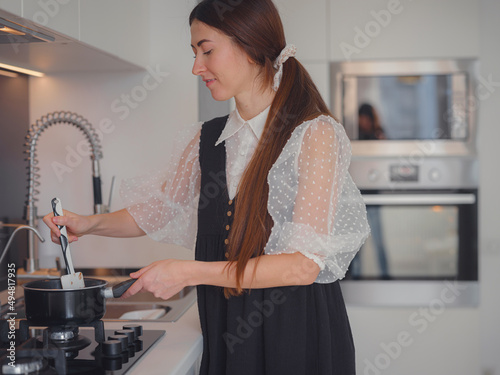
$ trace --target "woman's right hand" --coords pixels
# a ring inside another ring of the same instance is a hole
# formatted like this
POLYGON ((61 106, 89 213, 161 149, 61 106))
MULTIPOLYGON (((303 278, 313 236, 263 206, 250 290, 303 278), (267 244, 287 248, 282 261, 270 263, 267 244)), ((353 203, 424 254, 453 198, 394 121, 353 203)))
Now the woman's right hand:
POLYGON ((63 210, 63 216, 55 216, 52 212, 43 217, 43 221, 49 228, 51 232, 51 240, 55 243, 61 243, 59 238, 61 234, 58 225, 67 227, 68 239, 70 243, 78 240, 78 237, 88 233, 91 228, 91 222, 90 217, 76 214, 67 210, 63 210))

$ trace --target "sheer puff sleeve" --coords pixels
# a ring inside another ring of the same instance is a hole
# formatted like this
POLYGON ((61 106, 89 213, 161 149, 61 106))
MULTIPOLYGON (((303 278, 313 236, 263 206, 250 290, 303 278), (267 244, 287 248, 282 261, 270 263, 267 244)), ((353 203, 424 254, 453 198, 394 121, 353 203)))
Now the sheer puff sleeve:
POLYGON ((120 193, 123 203, 141 229, 151 238, 157 241, 180 245, 190 249, 194 248, 197 228, 197 214, 200 184, 199 143, 202 123, 197 123, 183 129, 175 140, 174 150, 166 169, 158 172, 154 171, 141 176, 126 180, 121 184, 120 193))
POLYGON ((315 282, 320 283, 329 283, 343 278, 351 261, 368 236, 370 231, 366 216, 366 208, 360 193, 348 172, 351 154, 350 143, 342 126, 330 117, 321 116, 313 120, 305 122, 294 130, 278 159, 269 172, 268 179, 269 188, 268 209, 274 223, 265 251, 266 254, 294 253, 300 252, 317 263, 321 270, 315 282))

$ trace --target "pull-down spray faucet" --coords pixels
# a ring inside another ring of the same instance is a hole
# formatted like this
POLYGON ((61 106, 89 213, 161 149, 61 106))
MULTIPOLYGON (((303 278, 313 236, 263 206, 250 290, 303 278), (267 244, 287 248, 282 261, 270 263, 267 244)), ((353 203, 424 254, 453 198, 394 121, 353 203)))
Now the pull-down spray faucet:
MULTIPOLYGON (((30 128, 27 134, 25 146, 28 148, 24 151, 29 156, 25 159, 29 162, 28 173, 28 190, 25 211, 25 217, 28 222, 29 227, 37 228, 37 211, 36 202, 39 200, 35 197, 40 193, 36 188, 40 185, 38 178, 40 177, 36 150, 37 142, 41 133, 49 127, 56 124, 68 124, 76 127, 83 132, 91 147, 91 154, 93 177, 94 205, 94 213, 98 214, 103 212, 99 161, 102 157, 102 152, 100 142, 94 128, 86 119, 74 113, 61 111, 47 114, 36 121, 30 128)), ((32 273, 39 269, 38 248, 38 244, 33 231, 29 231, 28 236, 28 257, 25 267, 27 273, 32 273)))

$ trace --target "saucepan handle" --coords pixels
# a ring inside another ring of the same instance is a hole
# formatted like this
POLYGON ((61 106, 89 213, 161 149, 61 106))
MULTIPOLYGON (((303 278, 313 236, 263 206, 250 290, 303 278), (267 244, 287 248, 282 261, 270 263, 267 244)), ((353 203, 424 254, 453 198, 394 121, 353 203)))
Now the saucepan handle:
POLYGON ((137 279, 129 279, 115 285, 112 287, 105 288, 103 291, 103 296, 106 298, 118 298, 122 296, 132 285, 136 280, 137 279))

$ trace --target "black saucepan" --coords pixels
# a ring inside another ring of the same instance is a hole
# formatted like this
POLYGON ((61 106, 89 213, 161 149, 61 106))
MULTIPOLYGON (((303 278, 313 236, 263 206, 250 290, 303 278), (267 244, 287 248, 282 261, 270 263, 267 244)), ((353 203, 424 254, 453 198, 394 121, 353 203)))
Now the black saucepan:
POLYGON ((105 298, 118 298, 137 280, 133 279, 129 279, 112 287, 107 287, 107 282, 103 280, 90 278, 84 278, 85 284, 85 288, 79 289, 62 289, 62 287, 60 279, 49 279, 33 281, 23 285, 24 290, 26 318, 33 324, 46 326, 65 325, 76 325, 89 324, 102 318, 105 313, 105 298))

